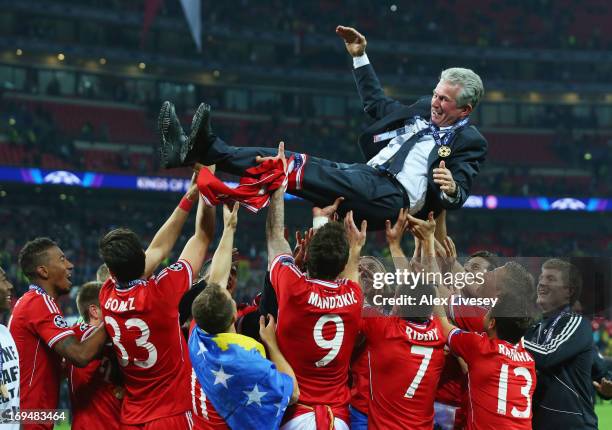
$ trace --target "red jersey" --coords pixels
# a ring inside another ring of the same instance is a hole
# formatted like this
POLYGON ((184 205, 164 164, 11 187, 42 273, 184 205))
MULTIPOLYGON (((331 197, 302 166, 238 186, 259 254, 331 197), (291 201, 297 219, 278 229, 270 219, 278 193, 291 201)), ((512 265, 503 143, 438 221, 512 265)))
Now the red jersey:
MULTIPOLYGON (((448 355, 444 369, 438 386, 438 390, 436 396, 436 401, 455 406, 460 406, 462 403, 462 396, 466 395, 467 385, 467 378, 463 373, 457 360, 453 355, 448 355)), ((474 332, 484 332, 484 317, 488 311, 488 307, 454 304, 451 297, 447 310, 447 314, 454 322, 456 326, 464 330, 474 332)))
POLYGON ((121 411, 121 422, 125 424, 141 424, 157 419, 181 414, 191 410, 190 387, 190 365, 186 343, 179 325, 178 304, 182 295, 191 287, 192 277, 192 270, 188 262, 179 260, 148 280, 137 280, 129 282, 126 286, 120 286, 111 278, 105 282, 101 289, 99 298, 107 332, 112 339, 114 349, 122 371, 126 392, 121 411))
MULTIPOLYGON (((19 357, 21 410, 40 409, 57 409, 61 375, 62 377, 61 357, 51 349, 59 341, 75 333, 68 325, 54 299, 50 296, 40 287, 32 285, 29 290, 16 302, 8 327, 17 347, 19 357)), ((48 429, 52 428, 54 424, 49 424, 48 429)))
MULTIPOLYGON (((220 417, 207 397, 198 379, 197 379, 195 371, 191 368, 191 389, 192 413, 193 411, 194 430, 229 430, 229 429, 224 420, 220 417)), ((192 319, 189 330, 190 336, 196 325, 196 321, 192 319)))
MULTIPOLYGON (((70 365, 68 369, 69 386, 72 408, 72 430, 110 430, 119 429, 120 423, 121 400, 123 396, 123 388, 114 383, 112 378, 113 366, 114 361, 107 354, 115 354, 110 349, 102 358, 93 361, 83 368, 70 365)), ((96 327, 85 323, 73 327, 77 337, 82 341, 89 337, 96 327)))
POLYGON ((467 423, 468 429, 497 429, 524 430, 531 429, 531 420, 532 398, 536 383, 535 365, 532 355, 523 348, 522 341, 514 345, 499 339, 491 339, 485 334, 472 333, 455 329, 449 333, 448 341, 451 351, 465 360, 468 365, 469 410, 467 423))
MULTIPOLYGON (((351 389, 351 398, 350 405, 362 413, 368 415, 368 400, 370 396, 370 371, 368 362, 369 360, 366 341, 364 344, 357 347, 353 354, 351 365, 351 389)), ((365 304, 361 315, 363 318, 370 317, 378 317, 383 316, 375 307, 365 304)))
POLYGON ((292 256, 284 254, 276 257, 270 268, 270 279, 278 300, 277 336, 279 348, 294 371, 300 388, 299 402, 308 405, 326 405, 333 408, 347 408, 350 400, 350 391, 348 385, 349 363, 359 328, 363 299, 360 285, 347 279, 328 281, 308 278, 295 264, 292 256))
POLYGON ((439 320, 431 318, 427 322, 420 324, 396 317, 362 318, 362 331, 367 339, 369 359, 371 394, 368 406, 368 429, 432 429, 434 416, 434 399, 439 378, 444 365, 444 351, 445 339, 442 334, 439 320))

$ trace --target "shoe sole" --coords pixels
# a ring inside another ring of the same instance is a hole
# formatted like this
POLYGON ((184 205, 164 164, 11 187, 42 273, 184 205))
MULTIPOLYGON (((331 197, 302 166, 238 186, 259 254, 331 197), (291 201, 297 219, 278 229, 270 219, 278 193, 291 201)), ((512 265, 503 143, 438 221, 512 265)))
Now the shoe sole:
POLYGON ((160 136, 160 145, 159 149, 160 163, 162 167, 167 168, 168 162, 168 157, 171 151, 169 147, 170 145, 167 138, 167 134, 170 124, 170 115, 171 103, 167 101, 162 104, 158 118, 157 125, 160 136))

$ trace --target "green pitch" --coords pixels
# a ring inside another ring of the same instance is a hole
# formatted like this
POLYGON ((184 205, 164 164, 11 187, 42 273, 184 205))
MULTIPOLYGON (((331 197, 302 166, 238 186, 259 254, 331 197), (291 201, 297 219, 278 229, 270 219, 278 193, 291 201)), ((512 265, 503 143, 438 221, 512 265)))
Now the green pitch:
MULTIPOLYGON (((596 412, 598 416, 600 429, 612 429, 612 404, 609 400, 605 402, 596 405, 596 412)), ((55 430, 70 430, 70 426, 68 422, 64 424, 58 425, 55 426, 55 430)))

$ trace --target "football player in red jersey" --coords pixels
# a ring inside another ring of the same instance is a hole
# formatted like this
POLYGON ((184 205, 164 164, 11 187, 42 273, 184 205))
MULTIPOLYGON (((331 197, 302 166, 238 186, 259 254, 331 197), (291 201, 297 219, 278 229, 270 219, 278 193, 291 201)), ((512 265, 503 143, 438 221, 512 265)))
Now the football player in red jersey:
MULTIPOLYGON (((535 364, 532 357, 525 349, 522 342, 522 337, 531 324, 534 313, 533 300, 535 290, 533 278, 524 267, 514 262, 510 262, 486 274, 481 289, 497 293, 493 307, 485 315, 483 321, 484 333, 475 333, 463 331, 452 325, 447 318, 445 308, 441 303, 435 303, 435 314, 440 317, 443 334, 448 337, 447 342, 452 353, 464 360, 467 365, 469 399, 467 429, 496 429, 500 428, 522 430, 531 429, 531 401, 535 385, 535 364)), ((426 222, 408 216, 411 230, 415 236, 422 240, 433 234, 429 229, 435 222, 431 216, 426 222)), ((437 270, 435 258, 430 258, 431 270, 437 270)), ((446 288, 440 284, 438 290, 446 288)))
POLYGON ((180 204, 156 234, 145 252, 136 234, 126 229, 115 229, 104 236, 99 242, 100 254, 112 275, 101 288, 100 301, 106 329, 112 340, 124 379, 125 391, 121 414, 121 429, 178 429, 191 428, 190 367, 185 340, 181 333, 178 316, 178 302, 192 284, 192 273, 199 271, 214 232, 214 208, 205 208, 201 202, 198 206, 195 233, 187 242, 177 262, 164 269, 156 276, 151 276, 154 270, 171 251, 187 218, 193 202, 198 198, 197 188, 193 185, 180 204))
MULTIPOLYGON (((358 281, 359 277, 358 265, 360 253, 366 238, 366 224, 362 222, 361 231, 355 226, 351 212, 347 214, 344 225, 337 222, 327 223, 316 232, 308 247, 307 273, 303 273, 294 263, 290 247, 284 236, 284 189, 279 189, 273 193, 267 219, 266 231, 270 277, 278 302, 278 315, 277 336, 280 349, 295 372, 300 389, 299 402, 286 411, 282 430, 327 428, 348 429, 350 392, 348 385, 349 364, 359 327, 363 297, 358 281)), ((284 160, 284 148, 281 142, 278 157, 284 160)))
MULTIPOLYGON (((119 430, 121 405, 123 394, 123 390, 118 377, 118 364, 112 348, 107 347, 100 359, 94 360, 82 369, 72 365, 68 367, 68 386, 70 394, 72 409, 72 430, 119 430)), ((102 322, 102 313, 99 302, 99 295, 102 283, 97 282, 89 282, 80 287, 76 300, 78 310, 84 322, 77 324, 73 328, 78 339, 85 340, 102 322)))
MULTIPOLYGON (((442 317, 443 331, 448 334, 448 342, 451 352, 462 358, 467 363, 469 396, 467 430, 492 429, 531 430, 532 398, 536 383, 535 363, 530 353, 524 348, 522 337, 532 322, 530 297, 510 292, 506 292, 501 294, 496 304, 486 315, 484 321, 486 333, 465 332, 450 324, 447 319, 442 317)), ((521 266, 512 262, 504 265, 506 282, 513 282, 533 285, 533 277, 521 266)), ((441 316, 445 311, 440 306, 437 311, 441 316)))
MULTIPOLYGON (((102 349, 106 336, 104 329, 97 329, 85 342, 79 342, 65 320, 56 300, 62 295, 69 293, 71 286, 71 275, 73 266, 55 242, 48 238, 37 238, 27 243, 20 252, 19 263, 23 272, 32 283, 27 291, 16 303, 8 326, 18 350, 20 363, 20 381, 21 411, 36 409, 56 409, 58 404, 60 381, 62 373, 60 358, 64 357, 77 366, 83 367, 96 357, 102 349)), ((26 430, 37 429, 53 429, 53 422, 23 425, 26 430)))

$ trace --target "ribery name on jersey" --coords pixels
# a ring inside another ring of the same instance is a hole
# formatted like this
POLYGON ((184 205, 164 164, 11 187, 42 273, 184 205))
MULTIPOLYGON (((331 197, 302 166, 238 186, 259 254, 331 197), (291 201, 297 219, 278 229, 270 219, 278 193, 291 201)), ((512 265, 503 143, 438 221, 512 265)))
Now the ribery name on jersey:
POLYGON ((134 302, 134 298, 131 297, 126 300, 120 300, 116 298, 109 298, 104 305, 104 309, 110 310, 114 312, 125 312, 131 310, 135 310, 134 302))
POLYGON ((321 309, 333 309, 352 305, 358 303, 355 292, 351 292, 336 296, 320 297, 316 292, 312 292, 308 299, 308 304, 309 304, 321 309))

